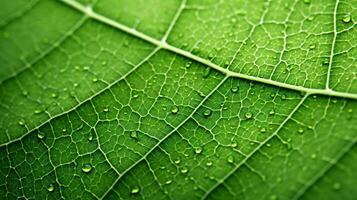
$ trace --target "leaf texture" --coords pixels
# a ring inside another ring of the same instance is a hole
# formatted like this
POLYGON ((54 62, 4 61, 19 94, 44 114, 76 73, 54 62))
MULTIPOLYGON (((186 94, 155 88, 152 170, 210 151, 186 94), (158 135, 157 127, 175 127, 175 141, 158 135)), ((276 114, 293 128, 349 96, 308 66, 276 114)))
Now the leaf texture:
POLYGON ((0 199, 313 199, 356 199, 357 140, 357 89, 356 32, 357 0, 253 0, 249 1, 239 0, 119 0, 92 1, 88 0, 16 0, 1 2, 0 21, 0 126, 0 199))

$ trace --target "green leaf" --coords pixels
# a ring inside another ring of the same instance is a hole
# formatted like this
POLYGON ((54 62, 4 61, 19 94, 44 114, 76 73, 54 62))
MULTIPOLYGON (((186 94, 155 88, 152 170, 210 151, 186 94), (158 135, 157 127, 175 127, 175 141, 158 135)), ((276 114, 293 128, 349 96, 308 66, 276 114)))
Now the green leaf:
POLYGON ((86 0, 15 0, 1 2, 0 19, 0 199, 248 199, 356 199, 357 145, 357 60, 356 0, 279 0, 261 1, 227 0, 223 1, 207 0, 108 0, 104 1, 86 0))

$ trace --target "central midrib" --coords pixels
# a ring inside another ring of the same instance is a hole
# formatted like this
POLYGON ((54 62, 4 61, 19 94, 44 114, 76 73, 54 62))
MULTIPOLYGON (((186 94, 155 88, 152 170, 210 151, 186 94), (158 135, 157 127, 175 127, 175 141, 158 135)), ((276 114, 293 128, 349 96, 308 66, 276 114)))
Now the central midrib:
POLYGON ((208 60, 193 54, 190 52, 171 45, 163 40, 158 40, 141 32, 140 32, 133 28, 130 28, 122 24, 104 16, 94 12, 90 6, 85 6, 75 1, 71 0, 62 0, 62 2, 79 11, 91 18, 96 20, 104 24, 108 25, 126 33, 141 39, 145 41, 155 45, 160 48, 167 50, 208 66, 212 68, 225 74, 230 77, 235 77, 258 82, 270 85, 284 88, 309 94, 317 94, 353 99, 357 100, 357 94, 352 93, 340 92, 329 89, 328 88, 324 89, 308 88, 300 86, 285 83, 269 79, 258 77, 248 75, 231 71, 212 62, 208 60))

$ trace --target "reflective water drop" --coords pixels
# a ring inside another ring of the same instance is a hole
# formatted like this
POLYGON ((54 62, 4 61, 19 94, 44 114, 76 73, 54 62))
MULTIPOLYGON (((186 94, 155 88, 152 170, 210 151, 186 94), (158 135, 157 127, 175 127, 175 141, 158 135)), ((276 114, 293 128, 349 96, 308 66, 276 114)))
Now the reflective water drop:
POLYGON ((203 77, 204 78, 206 78, 210 75, 211 69, 210 67, 207 67, 204 72, 203 77))
POLYGON ((227 157, 227 162, 230 163, 234 163, 234 157, 231 155, 227 157))
POLYGON ((260 129, 261 134, 262 133, 265 133, 266 131, 266 127, 265 129, 264 127, 260 129))
POLYGON ((343 22, 348 23, 351 21, 351 17, 348 13, 347 15, 344 15, 342 19, 343 22))
POLYGON ((270 195, 269 198, 269 200, 277 200, 277 196, 275 195, 270 195))
POLYGON ((207 110, 204 110, 203 114, 206 118, 207 117, 211 116, 212 112, 210 109, 205 109, 207 110))
POLYGON ((191 66, 192 62, 190 61, 186 63, 186 68, 189 68, 191 66))
POLYGON ((43 132, 38 132, 37 136, 39 139, 43 139, 45 137, 45 133, 43 132))
POLYGON ((172 183, 172 180, 168 180, 164 183, 168 185, 172 183))
POLYGON ((250 112, 246 112, 248 113, 245 113, 245 118, 247 119, 251 119, 253 116, 254 115, 250 112))
POLYGON ((136 131, 132 131, 130 134, 130 137, 134 139, 138 139, 138 135, 136 131))
POLYGON ((207 161, 206 163, 206 167, 207 166, 209 167, 213 165, 213 162, 211 161, 207 161))
POLYGON ((40 114, 42 111, 43 110, 37 109, 33 112, 36 114, 40 114))
POLYGON ((186 167, 182 167, 180 171, 182 172, 180 173, 186 174, 188 172, 188 168, 186 167))
POLYGON ((47 186, 47 190, 50 192, 54 191, 54 185, 52 183, 47 186))
POLYGON ((89 69, 89 67, 88 66, 84 66, 83 69, 84 71, 88 71, 89 69))
POLYGON ((341 186, 340 183, 334 183, 333 185, 333 189, 338 190, 342 187, 341 186))
POLYGON ((235 86, 231 88, 231 90, 234 94, 235 93, 238 91, 238 87, 236 86, 235 86))
POLYGON ((103 110, 104 112, 108 112, 110 110, 108 108, 104 108, 103 110))
POLYGON ((17 123, 21 126, 24 126, 25 124, 24 120, 21 120, 17 123))
POLYGON ((62 132, 66 132, 67 131, 65 127, 64 129, 63 127, 62 132))
POLYGON ((309 46, 310 50, 315 49, 316 46, 314 45, 310 45, 310 48, 309 46))
POLYGON ((52 93, 51 96, 53 98, 57 98, 57 94, 56 93, 52 93))
POLYGON ((178 158, 173 162, 176 164, 180 164, 181 161, 180 158, 178 158))
POLYGON ((311 2, 311 0, 304 0, 302 1, 306 4, 310 4, 311 2))
POLYGON ((91 164, 89 163, 87 163, 82 166, 82 171, 86 173, 89 173, 92 169, 93 168, 91 164))
POLYGON ((313 159, 316 159, 317 155, 316 157, 316 154, 312 154, 310 157, 313 159))
POLYGON ((314 18, 315 17, 311 16, 307 18, 309 20, 307 21, 312 21, 314 18))
POLYGON ((298 131, 298 133, 302 134, 304 131, 304 129, 303 128, 299 128, 298 131))
POLYGON ((286 95, 284 95, 286 94, 282 95, 281 99, 284 100, 286 100, 286 95))
POLYGON ((93 136, 91 134, 88 138, 88 141, 92 141, 93 140, 93 136))
POLYGON ((178 107, 174 105, 171 109, 171 113, 174 114, 178 113, 179 109, 178 107))
POLYGON ((233 148, 237 147, 239 145, 235 142, 233 142, 230 146, 233 148))
POLYGON ((97 82, 99 80, 97 78, 93 78, 92 80, 93 82, 97 82))
POLYGON ((140 190, 139 186, 133 186, 131 189, 131 194, 136 194, 140 192, 140 190))
POLYGON ((269 113, 269 115, 274 115, 275 113, 274 109, 273 111, 272 109, 269 113))
POLYGON ((195 152, 196 154, 200 154, 202 152, 202 148, 201 147, 197 147, 196 149, 195 147, 195 152))
POLYGON ((271 144, 269 143, 266 144, 267 147, 271 147, 271 144))

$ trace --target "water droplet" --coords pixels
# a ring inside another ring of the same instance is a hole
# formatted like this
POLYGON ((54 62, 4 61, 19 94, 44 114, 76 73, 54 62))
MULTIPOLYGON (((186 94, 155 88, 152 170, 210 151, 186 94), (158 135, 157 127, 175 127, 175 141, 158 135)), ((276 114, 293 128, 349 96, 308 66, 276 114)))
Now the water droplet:
POLYGON ((104 108, 103 110, 104 112, 108 112, 110 110, 108 108, 104 108))
POLYGON ((88 138, 88 141, 92 141, 93 140, 93 136, 91 134, 88 138))
POLYGON ((312 154, 310 157, 313 159, 316 159, 317 155, 316 157, 316 154, 312 154))
POLYGON ((139 186, 133 186, 131 189, 131 194, 136 194, 140 192, 140 190, 139 186))
POLYGON ((164 183, 167 185, 171 184, 172 182, 172 180, 168 180, 164 183))
POLYGON ((230 156, 227 157, 227 162, 230 163, 234 163, 234 157, 230 155, 230 156))
POLYGON ((307 18, 309 20, 307 21, 312 21, 314 18, 315 17, 311 16, 307 18))
POLYGON ((211 161, 207 161, 206 163, 206 167, 207 166, 209 167, 213 165, 213 162, 211 161))
POLYGON ((133 97, 134 99, 139 97, 139 95, 138 94, 134 94, 133 97))
POLYGON ((315 49, 316 46, 314 45, 310 45, 310 48, 309 46, 310 50, 315 49))
POLYGON ((84 66, 83 69, 84 71, 88 71, 89 69, 89 67, 88 66, 84 66))
POLYGON ((286 94, 282 95, 281 99, 284 100, 286 100, 286 95, 284 95, 286 94))
POLYGON ((262 133, 265 133, 266 131, 266 127, 265 129, 264 127, 260 129, 261 134, 262 133))
POLYGON ((182 167, 180 171, 182 172, 180 173, 186 174, 188 172, 188 168, 186 167, 182 167))
POLYGON ((238 91, 238 87, 236 86, 235 86, 231 88, 231 90, 234 94, 235 93, 238 91))
POLYGON ((236 18, 232 18, 231 21, 232 23, 236 23, 237 19, 236 18))
POLYGON ((269 115, 274 115, 275 113, 276 112, 272 109, 273 110, 269 111, 269 115))
POLYGON ((74 87, 78 87, 80 85, 78 83, 74 83, 73 86, 74 87))
POLYGON ((93 82, 97 82, 99 80, 97 78, 93 78, 92 80, 93 82))
POLYGON ((277 200, 277 196, 275 195, 270 195, 269 198, 269 200, 277 200))
POLYGON ((67 131, 65 127, 64 129, 63 127, 62 132, 66 132, 67 131))
POLYGON ((348 109, 347 111, 348 113, 352 113, 354 111, 352 109, 348 109))
POLYGON ((196 154, 200 154, 202 152, 202 148, 201 147, 197 147, 196 149, 195 147, 195 152, 196 154))
POLYGON ((42 111, 43 110, 37 109, 34 111, 34 114, 40 114, 42 111))
POLYGON ((311 2, 311 0, 304 0, 302 1, 306 4, 310 4, 311 2))
POLYGON ((54 185, 52 183, 47 186, 47 190, 50 192, 54 191, 54 185))
POLYGON ((82 171, 86 173, 89 173, 92 169, 93 168, 91 164, 89 163, 87 163, 82 166, 82 171))
POLYGON ((230 146, 233 148, 237 147, 239 145, 235 142, 233 142, 230 146))
POLYGON ((329 59, 328 61, 327 59, 323 61, 322 64, 325 65, 329 65, 329 59))
POLYGON ((192 62, 190 61, 189 60, 186 64, 186 68, 189 68, 191 66, 192 62))
POLYGON ((39 139, 43 139, 45 137, 45 133, 43 132, 38 132, 37 136, 39 139))
POLYGON ((341 186, 340 183, 334 183, 333 185, 333 189, 338 190, 342 187, 341 186))
POLYGON ((269 143, 266 144, 267 147, 271 147, 271 144, 269 143))
POLYGON ((28 91, 23 91, 22 94, 23 96, 27 96, 28 95, 28 91))
POLYGON ((245 113, 245 118, 247 119, 251 119, 253 116, 254 115, 250 112, 246 112, 248 113, 245 113))
POLYGON ((24 126, 25 124, 24 120, 20 120, 18 123, 19 125, 24 126))
POLYGON ((207 110, 204 110, 203 114, 206 118, 207 117, 211 116, 212 112, 210 109, 205 109, 207 110))
POLYGON ((180 158, 178 158, 173 162, 176 164, 180 164, 181 161, 180 158))
POLYGON ((344 15, 342 19, 343 22, 348 23, 351 21, 351 17, 348 13, 347 15, 344 15))
POLYGON ((51 96, 53 98, 57 98, 58 95, 56 93, 52 93, 51 96))
POLYGON ((299 128, 298 131, 298 133, 302 134, 303 132, 304 134, 304 129, 303 128, 299 128))
POLYGON ((204 72, 203 77, 204 78, 206 78, 210 75, 211 69, 210 67, 207 67, 204 72))
POLYGON ((132 131, 130 134, 130 137, 134 139, 138 139, 138 135, 136 131, 132 131))
POLYGON ((178 113, 179 109, 178 107, 174 105, 173 107, 172 105, 171 112, 173 114, 174 114, 178 113))

